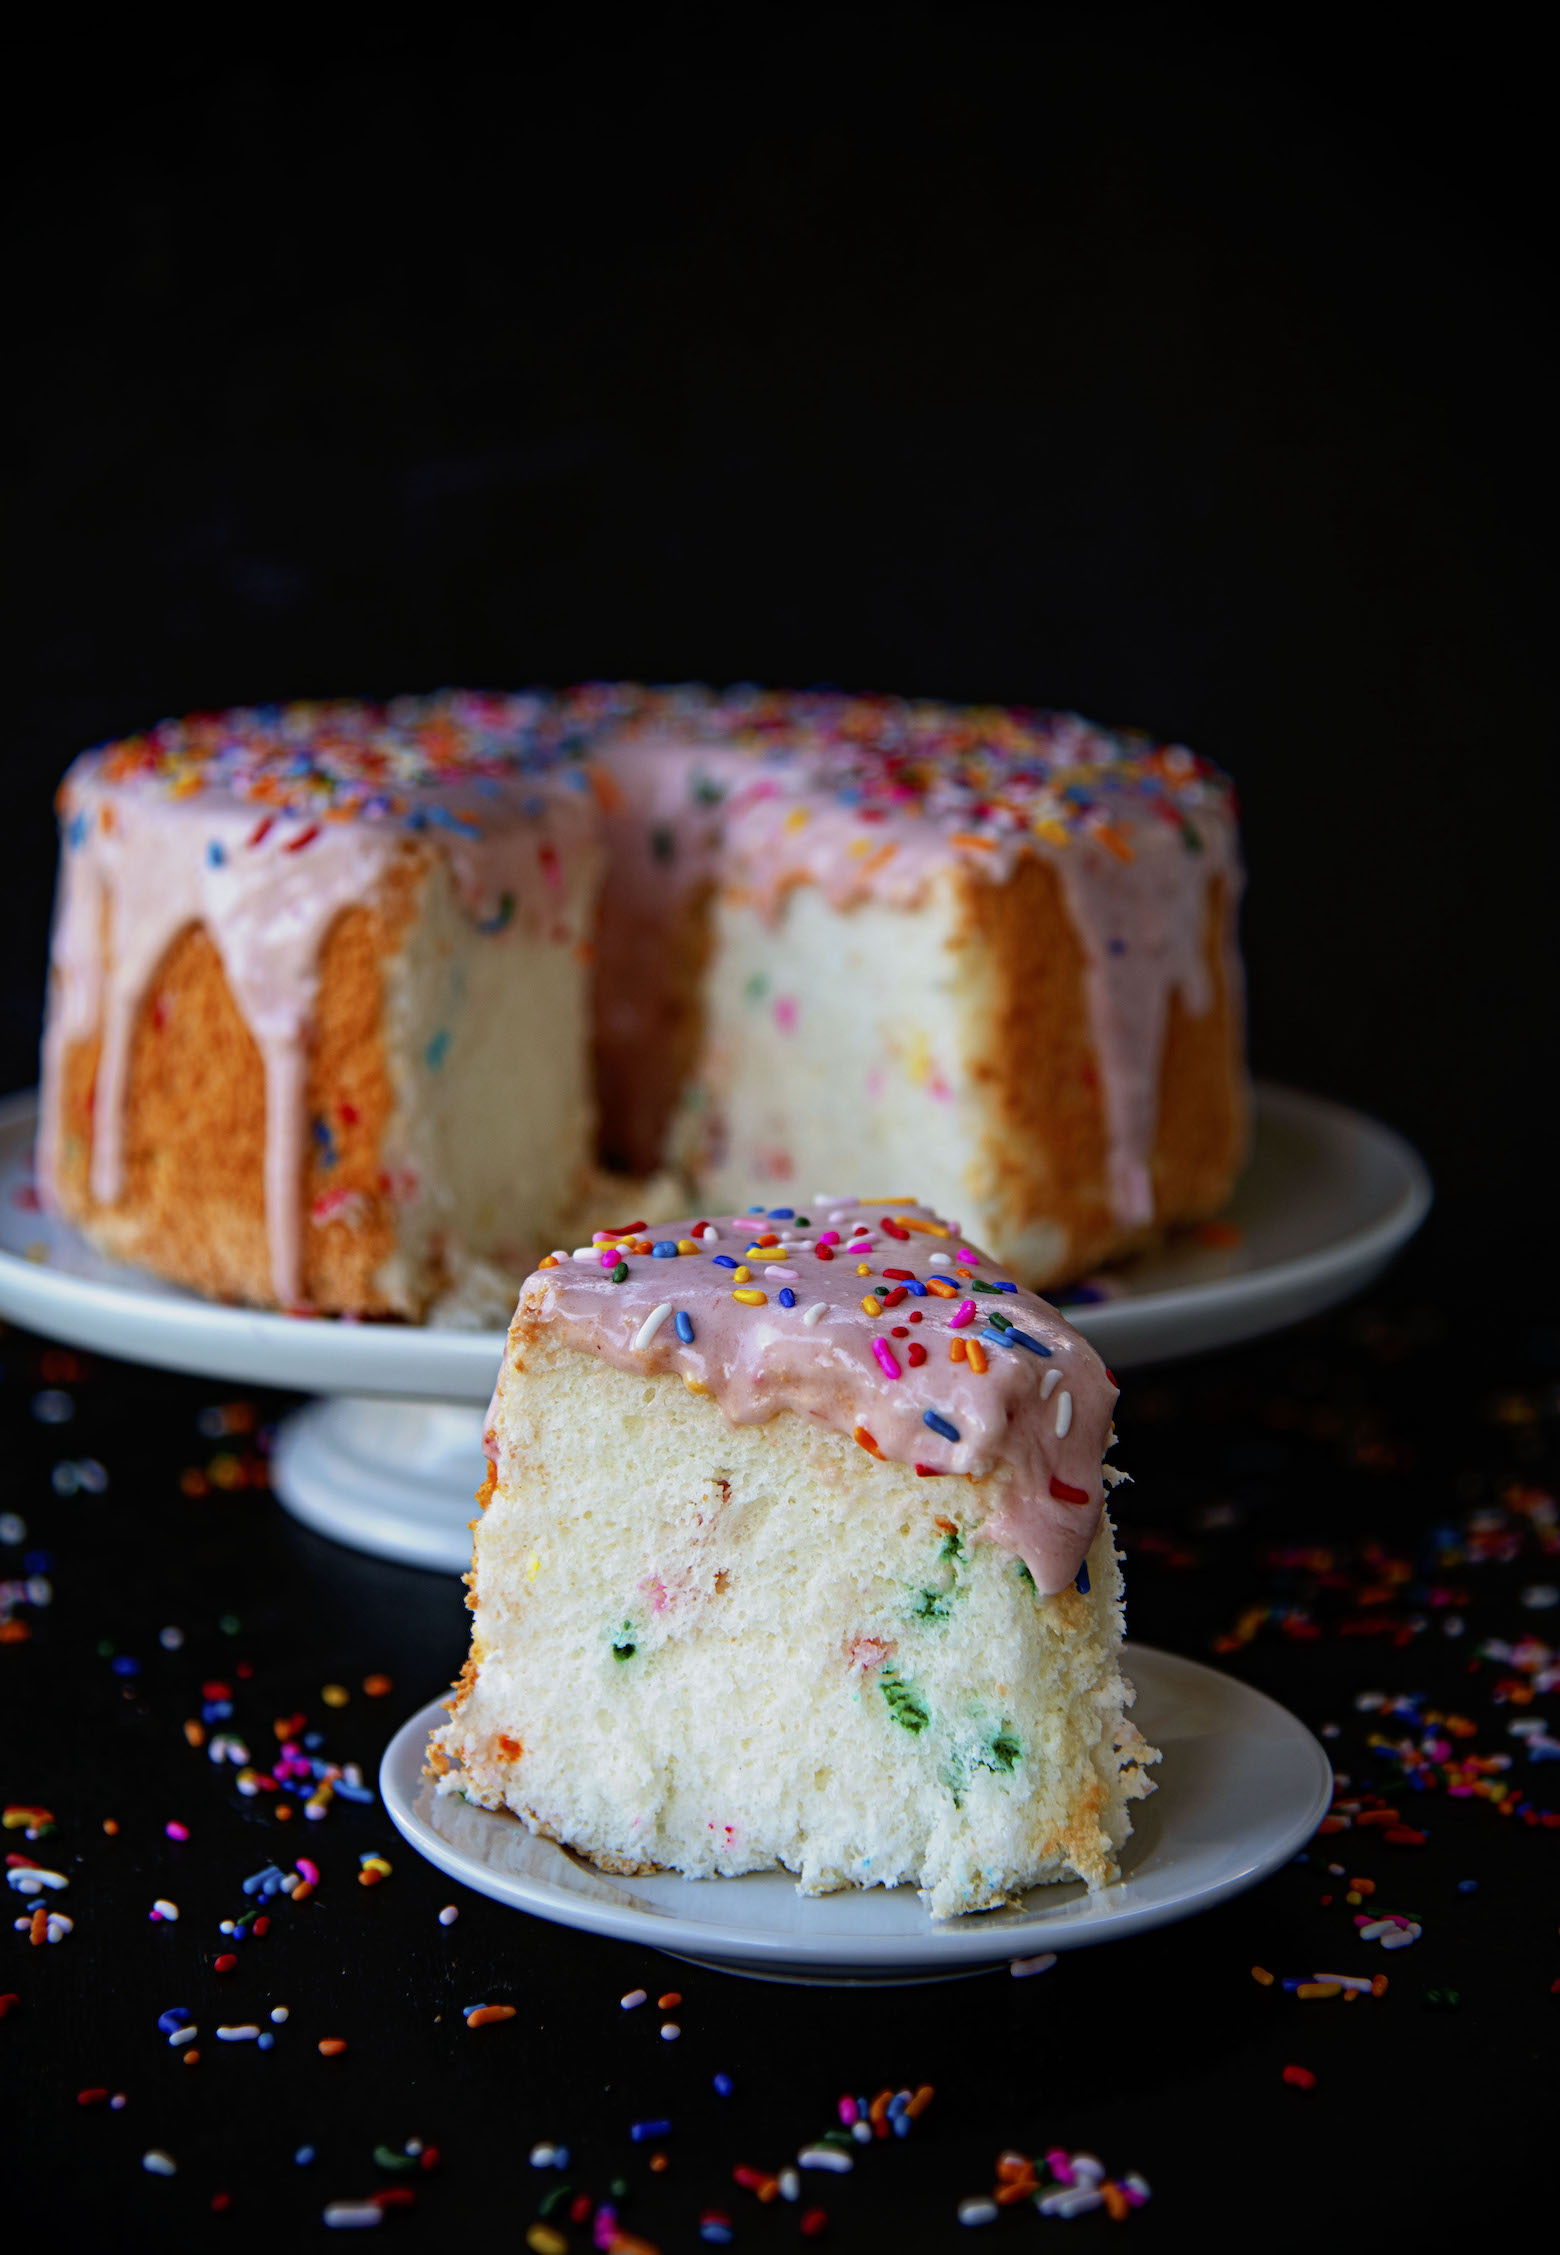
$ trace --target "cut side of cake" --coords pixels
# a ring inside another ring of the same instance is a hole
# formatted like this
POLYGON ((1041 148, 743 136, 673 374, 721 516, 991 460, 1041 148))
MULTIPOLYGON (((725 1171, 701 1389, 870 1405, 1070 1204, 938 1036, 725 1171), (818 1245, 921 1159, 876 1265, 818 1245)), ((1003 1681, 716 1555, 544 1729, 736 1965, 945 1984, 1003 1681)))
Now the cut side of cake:
POLYGON ((804 1893, 912 1883, 937 1918, 998 1906, 1049 1880, 1111 1881, 1153 1759, 1127 1715, 1134 1695, 1121 1673, 1122 1585, 1105 1499, 1115 1384, 1086 1340, 921 1204, 831 1198, 806 1210, 720 1214, 558 1253, 523 1286, 488 1422, 489 1473, 475 1530, 472 1653, 429 1756, 441 1788, 514 1815, 611 1872, 671 1869, 698 1878, 785 1867, 804 1893))

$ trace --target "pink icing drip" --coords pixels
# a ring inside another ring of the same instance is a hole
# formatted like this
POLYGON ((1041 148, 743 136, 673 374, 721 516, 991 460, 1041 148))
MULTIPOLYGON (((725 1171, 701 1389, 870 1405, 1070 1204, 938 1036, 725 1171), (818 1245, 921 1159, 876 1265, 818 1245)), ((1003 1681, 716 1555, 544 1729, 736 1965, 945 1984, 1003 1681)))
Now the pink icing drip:
MULTIPOLYGON (((301 1294, 301 1205, 309 1041, 322 943, 336 917, 353 904, 372 902, 398 861, 429 869, 437 856, 447 859, 458 896, 475 921, 503 915, 506 893, 528 924, 561 941, 580 936, 565 911, 544 898, 560 851, 595 862, 584 800, 527 780, 477 803, 484 826, 476 837, 436 830, 415 838, 397 822, 361 818, 312 826, 300 815, 278 815, 259 837, 265 810, 216 790, 174 800, 143 780, 109 783, 90 754, 71 771, 61 811, 85 825, 80 842, 66 847, 52 945, 50 1006, 44 1052, 37 1178, 45 1205, 57 1212, 63 1064, 69 1045, 100 1033, 89 1180, 94 1200, 111 1206, 123 1192, 124 1101, 136 1015, 173 941, 192 924, 204 925, 218 950, 234 999, 261 1052, 266 1088, 265 1211, 272 1289, 280 1305, 296 1306, 301 1294), (515 804, 521 791, 545 802, 546 815, 522 819, 515 804), (538 845, 553 848, 552 862, 538 859, 538 845)), ((458 803, 466 820, 472 793, 458 786, 407 791, 413 808, 458 803)))
MULTIPOLYGON (((870 1318, 860 1304, 873 1285, 850 1265, 782 1245, 749 1255, 752 1231, 810 1235, 778 1221, 716 1215, 717 1243, 674 1260, 619 1251, 628 1279, 615 1287, 594 1260, 537 1271, 523 1285, 514 1333, 522 1354, 527 1324, 558 1325, 567 1345, 630 1372, 676 1372, 706 1387, 732 1424, 758 1424, 787 1409, 851 1434, 863 1428, 884 1458, 970 1478, 983 1516, 978 1532, 1024 1560, 1041 1592, 1052 1595, 1073 1581, 1098 1528, 1104 1500, 1102 1468, 1117 1391, 1096 1351, 1050 1306, 1028 1290, 979 1298, 978 1309, 1002 1314, 1050 1353, 990 1344, 985 1373, 947 1359, 959 1303, 930 1293, 870 1318), (695 1338, 684 1343, 668 1318, 641 1350, 632 1345, 647 1315, 665 1300, 691 1318, 695 1338), (714 1252, 745 1261, 769 1301, 758 1308, 733 1300, 733 1271, 715 1266, 714 1252), (798 1268, 794 1308, 782 1308, 770 1267, 798 1268), (900 1351, 916 1339, 928 1350, 924 1364, 901 1366, 900 1351), (928 1408, 955 1427, 955 1443, 925 1424, 928 1408), (1084 1496, 1083 1504, 1062 1500, 1052 1482, 1084 1496), (1057 1412, 1061 1389, 1070 1396, 1070 1420, 1057 1412), (824 1313, 812 1326, 803 1319, 821 1301, 824 1313), (1047 1398, 1041 1391, 1050 1372, 1060 1373, 1047 1398), (890 1337, 897 1321, 910 1335, 904 1342, 890 1337)), ((926 1255, 953 1240, 912 1231, 910 1244, 894 1243, 892 1266, 911 1269, 921 1281, 939 1277, 926 1255)), ((689 1238, 692 1222, 657 1223, 656 1240, 689 1238)), ((854 1218, 857 1200, 832 1201, 831 1223, 854 1218)), ((927 1208, 909 1204, 888 1211, 935 1222, 927 1208)), ((983 1278, 1004 1273, 980 1255, 983 1278)), ((864 1455, 862 1478, 874 1476, 864 1455)))

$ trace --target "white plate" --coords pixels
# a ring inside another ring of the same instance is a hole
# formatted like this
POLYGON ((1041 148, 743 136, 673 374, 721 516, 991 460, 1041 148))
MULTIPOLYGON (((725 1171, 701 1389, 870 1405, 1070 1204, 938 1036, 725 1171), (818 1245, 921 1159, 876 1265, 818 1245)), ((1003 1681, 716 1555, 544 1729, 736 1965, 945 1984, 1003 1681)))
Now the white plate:
MULTIPOLYGON (((1257 1088, 1254 1152, 1227 1215, 1243 1232, 1235 1245, 1215 1248, 1184 1241, 1124 1268, 1111 1282, 1111 1298, 1066 1310, 1115 1368, 1237 1342, 1308 1316, 1367 1284, 1419 1226, 1431 1202, 1429 1175, 1413 1150, 1392 1131, 1354 1112, 1309 1096, 1263 1084, 1257 1088)), ((79 1346, 165 1367, 317 1393, 386 1395, 487 1406, 502 1351, 503 1333, 300 1319, 216 1304, 100 1256, 73 1230, 38 1213, 29 1203, 35 1099, 27 1095, 0 1100, 0 1315, 79 1346)))
POLYGON ((1092 1896, 1078 1883, 1036 1888, 1020 1908, 934 1922, 911 1887, 802 1898, 783 1871, 697 1882, 673 1876, 609 1878, 555 1844, 534 1836, 517 1820, 435 1792, 422 1773, 428 1733, 445 1713, 440 1702, 424 1707, 397 1732, 382 1760, 379 1785, 388 1813, 409 1843, 453 1879, 535 1916, 730 1972, 774 1980, 834 1984, 920 1983, 978 1973, 1021 1957, 1116 1939, 1209 1909, 1267 1876, 1302 1847, 1328 1809, 1333 1777, 1323 1748, 1293 1715, 1251 1687, 1195 1662, 1147 1647, 1127 1646, 1125 1665, 1139 1695, 1133 1718, 1163 1753, 1157 1791, 1136 1808, 1120 1881, 1092 1896))

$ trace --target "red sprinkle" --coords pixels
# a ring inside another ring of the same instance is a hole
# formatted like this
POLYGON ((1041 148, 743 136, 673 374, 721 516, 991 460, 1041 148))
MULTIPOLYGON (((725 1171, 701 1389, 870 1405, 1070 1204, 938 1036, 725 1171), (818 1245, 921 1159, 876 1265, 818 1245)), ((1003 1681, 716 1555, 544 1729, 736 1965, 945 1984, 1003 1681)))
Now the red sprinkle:
POLYGON ((917 1342, 912 1342, 907 1349, 907 1359, 911 1367, 918 1367, 925 1363, 927 1356, 927 1349, 917 1342))
POLYGON ((1313 2072, 1301 2066, 1295 2065, 1286 2065, 1282 2071, 1282 2078, 1285 2083, 1302 2090, 1310 2090, 1316 2087, 1317 2078, 1313 2072))
POLYGON ((225 1953, 215 1958, 213 1971, 224 1973, 234 1970, 239 1962, 235 1953, 225 1953))
POLYGON ((1063 1481, 1059 1477, 1052 1475, 1049 1484, 1049 1492, 1054 1499, 1073 1505, 1080 1506, 1088 1504, 1091 1500, 1088 1492, 1063 1481))
POLYGON ((915 1273, 901 1269, 885 1267, 881 1273, 887 1278, 905 1282, 912 1281, 915 1273))
POLYGON ((1406 1825, 1398 1825, 1383 1831, 1382 1838, 1386 1843, 1395 1845, 1418 1846, 1426 1844, 1427 1834, 1406 1825))
POLYGON ((909 1242, 910 1232, 888 1217, 884 1216, 881 1221, 881 1226, 885 1234, 898 1241, 909 1242))
POLYGON ((77 2102, 79 2106, 86 2107, 103 2103, 109 2097, 106 2087, 93 2087, 78 2091, 77 2102))
POLYGON ((827 2211, 821 2208, 813 2208, 804 2212, 800 2220, 800 2230, 802 2237, 815 2238, 819 2236, 827 2229, 829 2220, 827 2211))
POLYGON ((274 823, 274 816, 267 815, 261 819, 247 841, 250 848, 259 846, 269 833, 274 823))
POLYGON ((820 1243, 815 1249, 816 1258, 821 1261, 832 1261, 835 1256, 831 1247, 820 1243))
POLYGON ((311 824, 297 837, 286 844, 283 850, 289 854, 298 852, 314 841, 320 833, 318 824, 311 824))

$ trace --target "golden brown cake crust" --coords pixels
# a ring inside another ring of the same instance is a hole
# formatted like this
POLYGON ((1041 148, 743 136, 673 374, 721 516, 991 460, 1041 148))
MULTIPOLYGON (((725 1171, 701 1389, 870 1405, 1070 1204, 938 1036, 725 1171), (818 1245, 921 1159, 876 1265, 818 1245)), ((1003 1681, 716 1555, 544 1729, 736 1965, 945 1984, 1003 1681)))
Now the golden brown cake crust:
POLYGON ((1103 1084, 1093 1045, 1086 988, 1087 960, 1054 866, 1031 854, 1001 884, 970 873, 961 880, 962 922, 954 944, 981 952, 989 969, 987 1041, 971 1062, 973 1077, 983 1086, 997 1124, 980 1156, 1005 1239, 1045 1221, 1066 1231, 1066 1255, 1031 1281, 1060 1282, 1155 1241, 1166 1227, 1207 1217, 1227 1199, 1246 1149, 1246 1101, 1239 1008, 1225 970, 1232 905, 1221 877, 1210 883, 1204 944, 1213 997, 1212 1009, 1198 1019, 1172 991, 1159 1073, 1158 1129, 1151 1162, 1156 1222, 1138 1233, 1125 1232, 1110 1208, 1103 1084))
MULTIPOLYGON (((125 1098, 124 1191, 111 1207, 94 1201, 88 1188, 98 1037, 71 1044, 64 1061, 58 1191, 62 1206, 104 1249, 217 1299, 273 1306, 264 1204, 266 1108, 264 1067, 257 1044, 237 1006, 215 946, 203 927, 192 923, 174 939, 138 1008, 125 1098)), ((308 1303, 324 1312, 404 1313, 374 1285, 375 1273, 395 1247, 395 1223, 380 1154, 394 1099, 383 1041, 383 962, 396 948, 416 908, 427 856, 410 847, 372 904, 350 907, 334 920, 322 944, 307 1082, 310 1135, 304 1162, 302 1275, 308 1303)))

